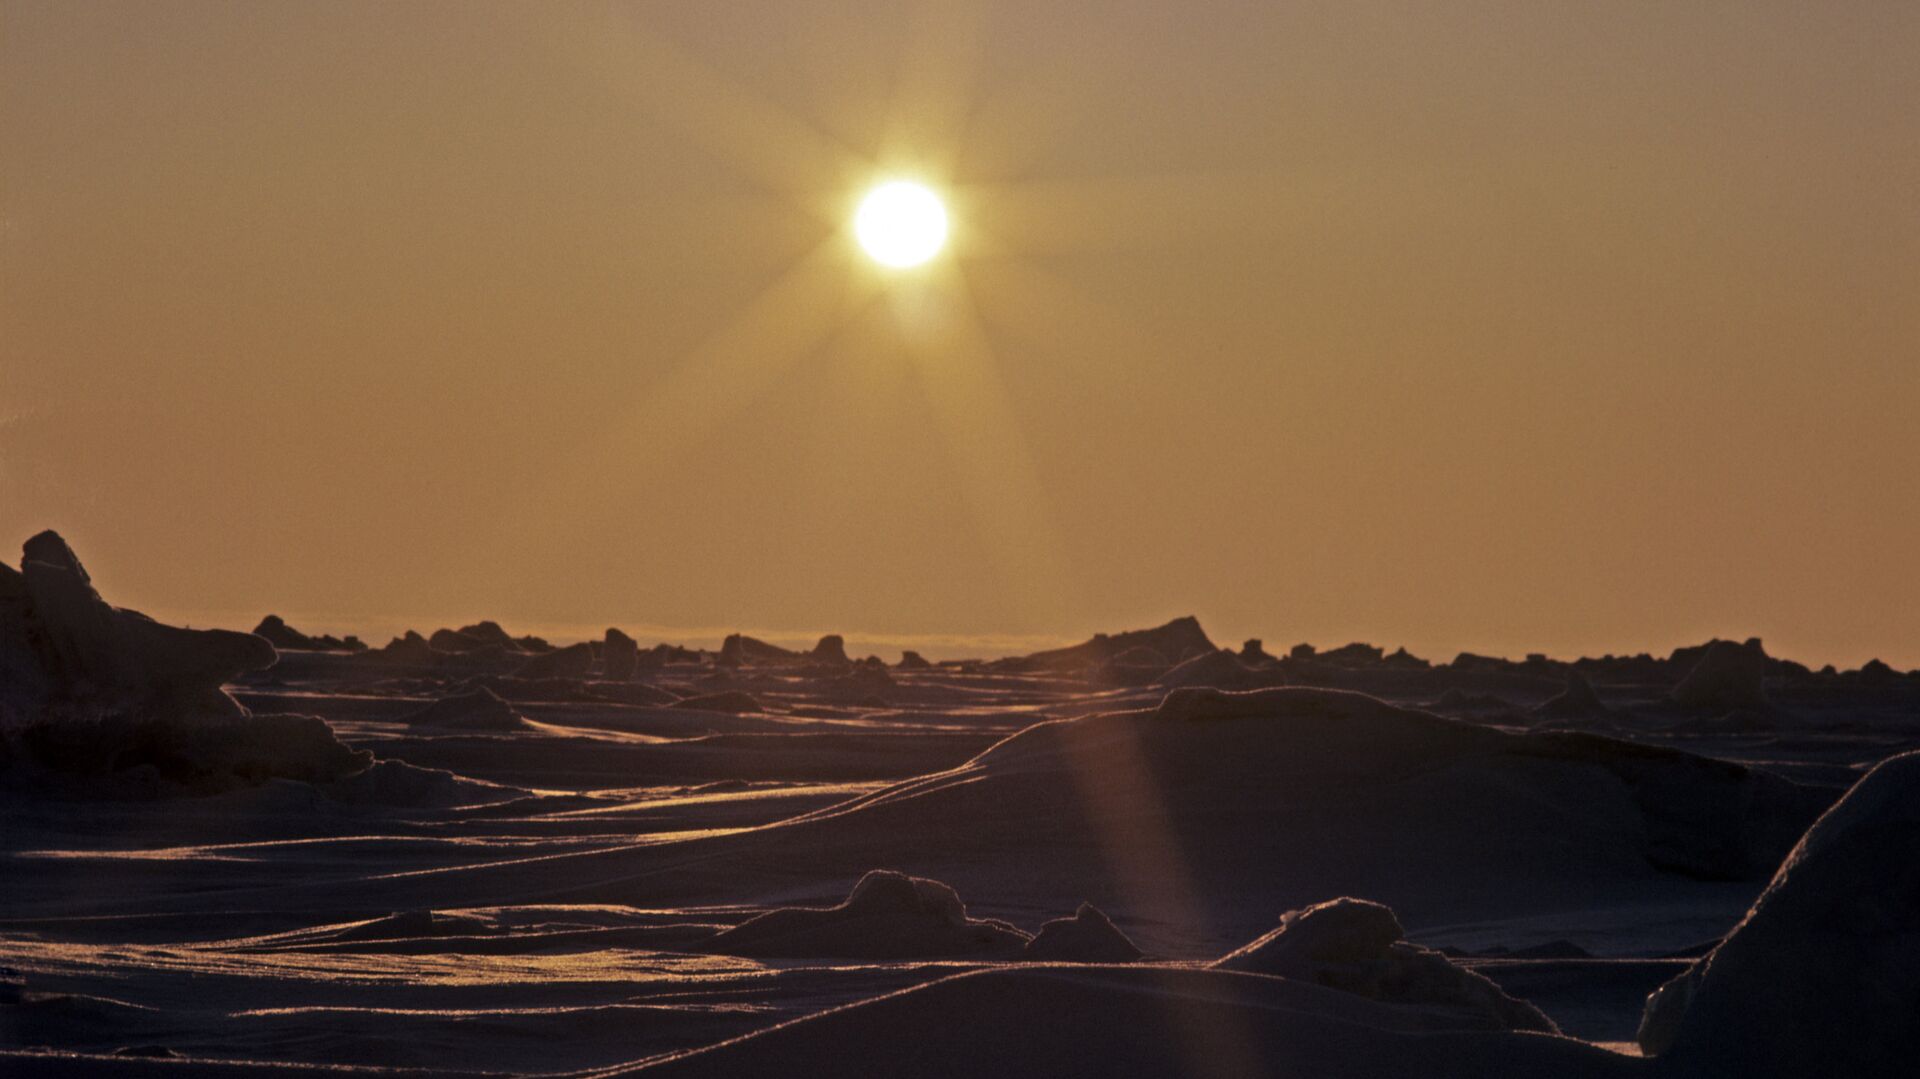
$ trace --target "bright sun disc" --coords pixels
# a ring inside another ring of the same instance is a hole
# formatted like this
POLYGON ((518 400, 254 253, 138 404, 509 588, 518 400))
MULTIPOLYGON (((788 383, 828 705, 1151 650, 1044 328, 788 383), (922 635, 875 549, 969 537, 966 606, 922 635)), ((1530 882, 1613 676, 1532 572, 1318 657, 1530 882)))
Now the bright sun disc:
POLYGON ((904 268, 924 263, 938 252, 946 239, 948 224, 945 208, 935 194, 925 186, 907 181, 891 181, 874 188, 862 201, 855 216, 854 229, 860 245, 876 261, 889 267, 904 268))

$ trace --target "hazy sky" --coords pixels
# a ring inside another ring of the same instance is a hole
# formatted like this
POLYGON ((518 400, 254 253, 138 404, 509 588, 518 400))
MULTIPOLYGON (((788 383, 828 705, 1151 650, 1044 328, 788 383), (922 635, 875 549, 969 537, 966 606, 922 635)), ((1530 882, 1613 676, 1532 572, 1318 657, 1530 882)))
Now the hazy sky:
POLYGON ((0 2, 0 543, 51 525, 72 539, 110 599, 162 615, 249 623, 263 613, 371 635, 485 616, 517 628, 621 626, 848 633, 854 647, 932 633, 1079 636, 1195 612, 1220 640, 1404 643, 1418 653, 1660 650, 1713 635, 1764 635, 1773 651, 1817 662, 1920 664, 1920 5, 1885 3, 1021 3, 329 4, 0 2), (849 242, 845 221, 863 186, 896 173, 927 179, 951 198, 953 246, 928 269, 881 274, 849 242))

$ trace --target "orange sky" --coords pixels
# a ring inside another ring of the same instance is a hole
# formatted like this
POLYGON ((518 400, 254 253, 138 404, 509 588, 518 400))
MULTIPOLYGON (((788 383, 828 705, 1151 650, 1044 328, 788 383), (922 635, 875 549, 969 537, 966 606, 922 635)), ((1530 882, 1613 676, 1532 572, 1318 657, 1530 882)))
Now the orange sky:
POLYGON ((313 627, 370 634, 492 616, 514 628, 637 625, 692 635, 732 627, 890 642, 932 634, 1071 637, 1195 612, 1220 640, 1402 643, 1422 654, 1662 650, 1711 635, 1764 635, 1773 651, 1818 662, 1920 661, 1920 8, 1912 4, 1286 4, 484 4, 0 3, 0 541, 59 527, 116 603, 239 624, 272 609, 313 627), (844 221, 864 184, 901 171, 931 180, 952 198, 953 246, 924 271, 883 275, 851 249, 844 221))

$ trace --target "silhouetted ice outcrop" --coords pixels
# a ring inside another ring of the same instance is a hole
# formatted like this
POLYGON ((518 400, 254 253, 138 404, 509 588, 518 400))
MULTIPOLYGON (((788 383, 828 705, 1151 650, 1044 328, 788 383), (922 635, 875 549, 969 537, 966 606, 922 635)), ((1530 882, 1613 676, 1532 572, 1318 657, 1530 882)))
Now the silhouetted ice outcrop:
POLYGON ((825 664, 844 665, 851 662, 845 650, 843 638, 837 634, 829 634, 820 638, 813 650, 808 654, 807 659, 814 664, 825 664))
POLYGON ((1281 976, 1325 986, 1377 1000, 1446 1008, 1488 1028, 1557 1033, 1557 1026, 1533 1005, 1509 996, 1486 977, 1455 964, 1441 953, 1406 942, 1398 919, 1387 906, 1365 900, 1342 898, 1282 914, 1280 927, 1215 962, 1217 968, 1281 976))
POLYGON ((593 649, 590 643, 581 642, 563 648, 534 655, 515 671, 516 677, 527 679, 584 679, 591 673, 595 660, 593 649))
POLYGON ((1688 707, 1734 709, 1741 708, 1765 709, 1768 700, 1764 684, 1768 660, 1759 638, 1750 638, 1743 644, 1722 640, 1712 641, 1690 670, 1674 688, 1671 695, 1675 703, 1688 707))
POLYGON ((933 665, 916 651, 908 650, 902 652, 902 657, 897 666, 899 670, 921 670, 930 669, 933 665))
POLYGON ((717 664, 723 667, 734 668, 746 666, 800 666, 810 661, 809 655, 786 649, 746 635, 735 633, 727 636, 716 659, 717 664))
POLYGON ((288 625, 278 614, 269 614, 252 630, 253 634, 263 638, 280 650, 343 651, 357 652, 366 650, 366 645, 355 636, 337 637, 330 635, 310 635, 299 631, 288 625))
POLYGON ((21 571, 0 566, 0 733, 8 742, 0 758, 21 760, 58 773, 106 778, 129 772, 203 792, 280 777, 322 781, 364 769, 371 755, 341 745, 323 720, 304 716, 251 716, 221 687, 239 674, 268 668, 277 660, 273 645, 253 634, 166 626, 134 611, 112 607, 95 591, 89 576, 66 542, 49 530, 27 541, 21 571))
POLYGON ((1806 832, 1739 926, 1719 946, 1649 998, 1638 1039, 1647 1052, 1659 1054, 1680 1074, 1751 1077, 1837 1075, 1868 1077, 1911 1075, 1920 1044, 1920 802, 1920 753, 1906 753, 1878 764, 1806 832))
POLYGON ((476 641, 483 645, 497 645, 510 651, 523 648, 522 642, 516 640, 496 622, 489 620, 484 620, 477 623, 462 627, 457 632, 462 636, 476 641))
POLYGON ((1234 653, 1226 650, 1217 651, 1195 656, 1175 666, 1156 679, 1153 685, 1170 688, 1193 686, 1206 686, 1236 690, 1254 689, 1286 684, 1284 673, 1268 668, 1253 668, 1234 653))
POLYGON ((519 652, 539 653, 549 651, 551 647, 545 640, 535 636, 514 638, 497 623, 489 619, 456 629, 443 628, 435 631, 428 639, 431 646, 440 652, 453 653, 468 653, 492 649, 510 653, 519 652))
POLYGON ((464 632, 448 628, 436 629, 427 639, 432 649, 445 653, 465 653, 479 650, 488 647, 506 647, 496 642, 490 642, 464 632))
POLYGON ((957 893, 946 884, 887 870, 873 870, 861 878, 844 902, 829 908, 785 908, 766 912, 716 936, 707 946, 713 952, 759 958, 845 958, 876 960, 918 958, 1011 958, 1019 954, 1031 938, 1002 921, 969 919, 957 893))
POLYGON ((1185 616, 1151 629, 1128 631, 1110 635, 1100 634, 1081 644, 998 661, 1000 665, 1019 670, 1071 671, 1098 666, 1131 649, 1145 647, 1157 652, 1170 663, 1218 650, 1193 616, 1185 616))
MULTIPOLYGON (((1362 642, 1355 642, 1325 651, 1305 643, 1292 647, 1284 658, 1274 659, 1261 652, 1241 659, 1256 670, 1274 670, 1285 674, 1284 684, 1351 689, 1409 695, 1435 693, 1463 684, 1456 671, 1437 667, 1400 647, 1389 653, 1377 646, 1362 642)), ((1504 661, 1500 661, 1503 675, 1514 673, 1506 671, 1504 661)), ((1467 679, 1468 685, 1482 680, 1467 679)))
POLYGON ((1905 677, 1895 670, 1888 664, 1877 658, 1872 658, 1855 672, 1849 672, 1851 678, 1860 684, 1871 686, 1885 686, 1897 684, 1905 677))
POLYGON ((1609 715, 1610 711, 1600 699, 1586 676, 1578 671, 1569 671, 1565 690, 1536 707, 1533 712, 1541 718, 1555 720, 1577 720, 1603 718, 1609 715))
POLYGON ((444 698, 403 717, 401 721, 413 726, 470 731, 511 731, 526 728, 525 719, 489 687, 483 685, 464 693, 444 698))
POLYGON ((136 714, 148 717, 245 714, 220 687, 238 674, 269 668, 276 660, 275 648, 257 636, 229 631, 184 629, 161 624, 137 612, 111 607, 99 596, 76 556, 58 535, 48 530, 27 541, 21 571, 0 567, 0 629, 7 684, 0 688, 0 710, 9 726, 48 715, 83 718, 136 714))
POLYGON ((427 639, 414 630, 407 630, 404 635, 393 639, 375 653, 382 660, 413 665, 425 665, 434 662, 436 653, 427 639))
POLYGON ((636 640, 617 628, 608 628, 600 649, 600 656, 603 678, 608 681, 623 682, 632 678, 639 664, 639 647, 636 640))
POLYGON ((1088 903, 1082 903, 1074 916, 1047 921, 1024 949, 1021 958, 1031 961, 1088 963, 1127 963, 1140 959, 1143 955, 1128 937, 1102 912, 1088 903))
POLYGON ((723 668, 753 667, 844 667, 852 663, 845 651, 843 638, 836 634, 824 635, 810 652, 800 652, 784 648, 746 635, 736 633, 726 636, 715 662, 723 668))
POLYGON ((1407 651, 1404 647, 1400 647, 1380 660, 1381 665, 1392 668, 1415 670, 1429 669, 1433 665, 1427 660, 1416 656, 1407 651))
POLYGON ((676 665, 691 665, 703 663, 706 653, 680 645, 661 643, 643 653, 642 666, 652 669, 676 665))

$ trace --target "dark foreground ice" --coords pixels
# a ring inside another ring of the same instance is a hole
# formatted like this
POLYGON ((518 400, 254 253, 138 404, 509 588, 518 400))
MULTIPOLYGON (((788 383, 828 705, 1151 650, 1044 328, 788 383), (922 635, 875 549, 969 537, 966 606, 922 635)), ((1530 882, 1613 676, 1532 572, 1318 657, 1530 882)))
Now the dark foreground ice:
POLYGON ((1920 678, 1885 667, 1812 671, 1747 642, 1720 641, 1662 656, 1427 660, 1370 646, 1219 649, 1192 618, 1028 656, 961 662, 857 658, 837 635, 798 651, 737 635, 713 652, 607 634, 559 646, 487 623, 406 635, 376 650, 267 619, 255 634, 173 628, 108 603, 65 542, 45 533, 0 584, 0 1075, 258 1075, 319 1064, 351 1074, 1494 1076, 1910 1075, 1920 997, 1920 773, 1920 678))

